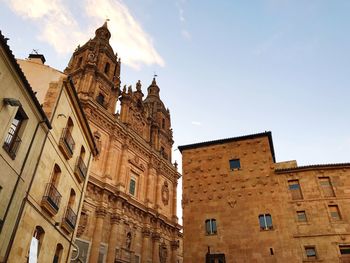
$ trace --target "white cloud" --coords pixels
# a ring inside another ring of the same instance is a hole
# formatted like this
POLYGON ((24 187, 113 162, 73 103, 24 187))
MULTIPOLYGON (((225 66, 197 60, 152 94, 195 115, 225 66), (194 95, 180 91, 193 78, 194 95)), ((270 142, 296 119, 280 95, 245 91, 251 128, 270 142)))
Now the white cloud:
POLYGON ((105 0, 86 0, 86 14, 90 17, 95 18, 99 23, 108 17, 110 19, 109 28, 112 35, 111 43, 122 57, 123 62, 135 68, 139 68, 141 64, 151 65, 152 64, 156 64, 161 66, 165 65, 164 60, 162 58, 154 48, 152 39, 145 33, 138 22, 133 17, 126 6, 121 1, 105 0))
POLYGON ((201 122, 197 121, 192 121, 191 124, 196 126, 200 126, 203 124, 201 122))
MULTIPOLYGON (((111 44, 115 51, 117 51, 121 58, 123 63, 134 68, 139 68, 143 65, 149 65, 156 64, 164 67, 165 62, 155 49, 152 40, 142 28, 129 11, 125 4, 118 0, 80 0, 80 3, 72 2, 74 4, 85 8, 83 11, 87 18, 87 24, 84 23, 84 27, 90 29, 100 27, 107 17, 110 19, 109 26, 112 35, 111 44)), ((82 21, 77 21, 74 16, 70 11, 66 1, 60 0, 28 0, 24 1, 20 0, 4 0, 19 17, 31 20, 38 24, 41 30, 38 36, 40 40, 48 43, 55 49, 57 53, 66 55, 72 53, 75 47, 79 44, 84 44, 89 38, 93 37, 90 30, 83 31, 79 23, 83 23, 82 21)))

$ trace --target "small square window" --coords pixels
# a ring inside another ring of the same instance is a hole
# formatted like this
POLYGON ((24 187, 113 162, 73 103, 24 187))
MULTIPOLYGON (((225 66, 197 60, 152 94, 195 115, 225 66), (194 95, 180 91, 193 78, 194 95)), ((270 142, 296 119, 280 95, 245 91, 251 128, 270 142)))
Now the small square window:
POLYGON ((307 222, 306 212, 304 211, 297 211, 297 216, 298 222, 307 222))
POLYGON ((263 215, 259 215, 259 219, 260 229, 263 230, 271 230, 273 229, 272 218, 270 214, 261 214, 263 215))
POLYGON ((317 257, 316 250, 314 246, 307 246, 309 247, 305 247, 305 251, 307 259, 317 259, 317 257))
POLYGON ((216 219, 209 219, 205 221, 206 233, 208 235, 212 235, 217 234, 217 232, 216 219))
POLYGON ((240 159, 233 159, 229 161, 230 169, 233 170, 237 170, 241 168, 240 163, 240 159))

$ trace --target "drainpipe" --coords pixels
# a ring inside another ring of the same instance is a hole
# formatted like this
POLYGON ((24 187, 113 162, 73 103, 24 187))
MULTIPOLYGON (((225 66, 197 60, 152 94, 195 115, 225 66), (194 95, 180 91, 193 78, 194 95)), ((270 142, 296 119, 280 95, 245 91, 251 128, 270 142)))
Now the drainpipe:
MULTIPOLYGON (((79 206, 77 207, 81 208, 77 211, 77 214, 81 212, 82 206, 82 202, 84 197, 86 186, 87 188, 88 180, 88 176, 87 177, 85 180, 84 187, 82 189, 81 196, 79 200, 79 206)), ((70 241, 68 250, 67 257, 65 262, 69 262, 69 257, 71 250, 72 244, 74 247, 73 243, 74 235, 74 231, 72 234, 71 241, 70 241)), ((90 167, 90 165, 92 153, 91 152, 89 158, 88 162, 88 166, 86 167, 90 167)), ((78 221, 76 224, 76 228, 77 227, 77 223, 79 223, 78 221)), ((88 172, 87 174, 88 175, 88 172)))

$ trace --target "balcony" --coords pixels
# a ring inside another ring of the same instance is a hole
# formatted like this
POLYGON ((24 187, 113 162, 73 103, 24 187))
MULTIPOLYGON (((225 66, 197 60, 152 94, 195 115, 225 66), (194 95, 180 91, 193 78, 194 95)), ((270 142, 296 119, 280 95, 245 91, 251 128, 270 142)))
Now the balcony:
POLYGON ((44 208, 51 216, 55 215, 58 211, 60 203, 61 197, 61 195, 56 188, 52 183, 48 183, 46 189, 45 194, 43 197, 41 204, 42 208, 44 208))
POLYGON ((11 128, 8 133, 7 136, 3 145, 3 149, 9 154, 12 159, 15 159, 17 151, 21 142, 21 139, 15 131, 15 130, 11 128))
POLYGON ((76 166, 74 171, 77 178, 79 182, 80 183, 84 181, 86 177, 87 173, 87 167, 84 162, 82 158, 80 157, 78 157, 76 166))
POLYGON ((75 228, 77 219, 77 215, 74 212, 70 207, 67 207, 67 209, 61 225, 63 229, 67 231, 69 233, 73 232, 75 228))
POLYGON ((62 135, 59 142, 59 147, 66 158, 66 159, 70 159, 72 157, 75 145, 74 139, 73 138, 71 134, 71 132, 68 128, 64 128, 66 129, 63 129, 62 135))

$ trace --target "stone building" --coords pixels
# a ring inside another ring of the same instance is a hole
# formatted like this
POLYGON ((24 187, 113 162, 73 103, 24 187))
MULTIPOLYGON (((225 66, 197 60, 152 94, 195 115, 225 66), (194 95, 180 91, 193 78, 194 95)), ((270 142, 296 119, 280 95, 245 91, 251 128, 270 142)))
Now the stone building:
POLYGON ((16 220, 23 204, 22 201, 25 196, 33 177, 33 173, 40 156, 40 152, 47 134, 51 126, 37 99, 31 87, 25 78, 12 53, 7 43, 7 39, 0 33, 0 141, 0 166, 1 170, 0 181, 0 262, 5 262, 5 258, 8 253, 10 246, 11 237, 16 227, 16 220))
POLYGON ((175 165, 171 163, 171 158, 173 141, 169 110, 164 105, 159 95, 160 90, 154 78, 144 99, 140 81, 133 90, 131 86, 120 89, 120 75, 121 61, 108 42, 111 36, 106 23, 95 31, 95 37, 76 49, 65 71, 72 79, 87 117, 100 153, 93 161, 79 224, 76 243, 79 247, 77 258, 83 262, 162 262, 178 262, 182 260, 180 227, 176 214, 176 204, 177 182, 180 176, 175 165), (118 100, 120 104, 120 114, 115 110, 118 100))
POLYGON ((35 165, 35 170, 29 174, 33 177, 23 202, 23 206, 16 222, 16 229, 9 245, 11 249, 5 262, 69 262, 75 244, 74 241, 77 229, 78 216, 82 207, 84 194, 86 189, 88 178, 88 170, 93 158, 98 153, 93 136, 71 79, 64 74, 44 64, 45 60, 43 55, 31 54, 27 60, 17 60, 36 93, 39 100, 52 128, 50 132, 46 134, 44 142, 35 147, 40 147, 38 160, 28 157, 35 165))
POLYGON ((183 157, 183 194, 184 262, 318 262, 350 262, 350 163, 300 166, 294 161, 276 163, 271 132, 257 134, 180 146, 183 157))

